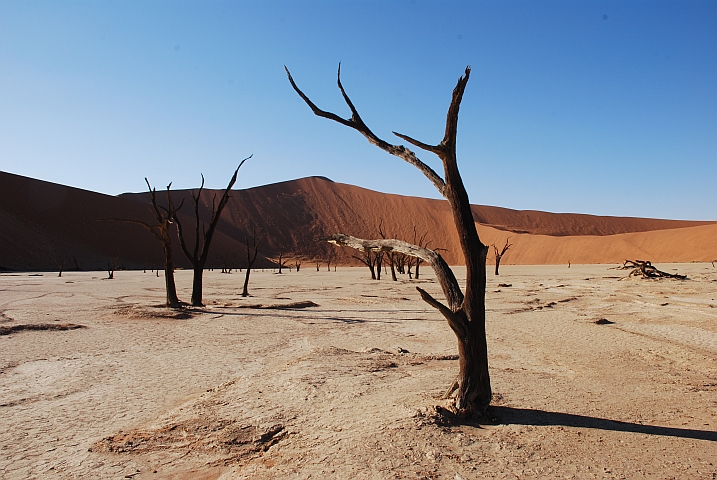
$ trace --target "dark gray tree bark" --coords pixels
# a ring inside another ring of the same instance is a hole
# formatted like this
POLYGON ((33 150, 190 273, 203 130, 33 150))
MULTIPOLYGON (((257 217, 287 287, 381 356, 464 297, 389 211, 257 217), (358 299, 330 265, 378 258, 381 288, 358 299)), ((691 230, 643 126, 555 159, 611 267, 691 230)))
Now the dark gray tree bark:
POLYGON ((182 305, 177 296, 174 274, 173 254, 170 233, 171 227, 176 217, 177 212, 182 208, 183 202, 175 209, 170 191, 171 183, 167 186, 167 207, 158 204, 156 197, 156 188, 152 188, 146 176, 145 181, 148 187, 151 198, 151 204, 153 212, 157 221, 157 225, 150 225, 144 222, 136 220, 116 219, 111 220, 137 224, 145 228, 162 243, 163 249, 165 276, 166 298, 166 305, 173 308, 178 308, 182 305))
POLYGON ((344 90, 341 81, 339 64, 338 87, 352 114, 349 120, 320 109, 299 89, 287 69, 288 78, 293 88, 317 116, 327 118, 358 131, 371 143, 415 166, 430 180, 450 205, 466 265, 466 277, 465 295, 461 290, 452 271, 438 253, 427 249, 396 240, 370 240, 352 239, 344 235, 332 236, 331 240, 338 244, 345 244, 362 250, 371 249, 388 252, 396 251, 421 258, 432 266, 441 285, 447 305, 443 304, 422 289, 417 288, 423 299, 443 314, 458 340, 459 370, 454 406, 458 412, 474 411, 483 414, 489 405, 492 396, 489 376, 485 324, 486 259, 488 248, 480 240, 475 225, 468 196, 458 169, 456 155, 456 139, 459 108, 470 73, 470 67, 466 68, 464 76, 460 77, 453 93, 447 116, 444 138, 438 145, 429 145, 402 134, 394 132, 396 136, 417 147, 435 154, 441 159, 444 169, 444 179, 423 162, 409 149, 401 145, 392 145, 376 136, 366 125, 344 90))
POLYGON ((199 234, 203 223, 200 219, 199 212, 199 201, 204 184, 204 178, 202 174, 202 183, 196 195, 192 194, 194 206, 196 224, 194 250, 190 252, 186 244, 183 233, 182 226, 176 214, 174 220, 177 225, 181 248, 193 267, 193 287, 191 301, 192 306, 202 306, 203 272, 207 259, 212 238, 219 220, 221 214, 229 199, 229 192, 236 181, 239 169, 251 156, 242 161, 235 171, 217 206, 215 203, 216 198, 213 199, 212 210, 208 229, 204 230, 202 235, 199 234))
POLYGON ((248 240, 249 239, 245 239, 246 250, 247 258, 247 265, 245 277, 242 294, 243 298, 248 296, 248 286, 250 274, 251 270, 256 259, 258 254, 258 241, 256 237, 256 233, 254 230, 253 237, 253 254, 248 240))

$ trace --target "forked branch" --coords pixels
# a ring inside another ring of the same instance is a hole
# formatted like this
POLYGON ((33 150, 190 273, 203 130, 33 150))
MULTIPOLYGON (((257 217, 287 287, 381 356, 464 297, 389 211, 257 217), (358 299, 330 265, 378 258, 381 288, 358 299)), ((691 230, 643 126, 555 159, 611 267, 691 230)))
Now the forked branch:
MULTIPOLYGON (((315 115, 332 120, 356 130, 364 136, 371 144, 375 145, 388 153, 398 157, 418 168, 434 185, 443 196, 445 196, 445 181, 429 166, 423 162, 409 149, 401 145, 393 145, 383 140, 374 134, 362 120, 357 110, 343 88, 340 77, 340 65, 339 63, 337 83, 343 97, 352 112, 351 118, 345 119, 333 113, 318 108, 298 87, 286 66, 285 70, 292 87, 311 109, 315 115)), ((395 134, 412 144, 433 152, 435 148, 406 136, 395 134)))

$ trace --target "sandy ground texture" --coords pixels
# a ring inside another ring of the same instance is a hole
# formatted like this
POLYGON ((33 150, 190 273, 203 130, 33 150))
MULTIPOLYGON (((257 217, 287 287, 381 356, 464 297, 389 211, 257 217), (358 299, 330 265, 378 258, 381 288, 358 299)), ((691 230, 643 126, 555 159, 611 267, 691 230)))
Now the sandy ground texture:
MULTIPOLYGON (((367 269, 341 268, 335 273, 305 268, 299 273, 254 272, 249 299, 238 296, 243 274, 205 273, 205 308, 177 313, 163 308, 163 279, 151 273, 117 271, 113 280, 98 272, 0 275, 0 477, 10 479, 43 478, 261 478, 455 478, 717 478, 717 270, 709 264, 659 265, 664 270, 689 274, 689 281, 621 279, 626 273, 606 266, 504 266, 499 277, 488 275, 487 326, 494 399, 490 420, 459 420, 443 412, 441 396, 457 374, 455 337, 438 313, 420 301, 415 284, 439 297, 441 291, 426 268, 420 281, 370 281, 367 269), (308 301, 318 305, 304 308, 264 308, 308 301)), ((178 271, 180 298, 189 299, 190 272, 178 271)))

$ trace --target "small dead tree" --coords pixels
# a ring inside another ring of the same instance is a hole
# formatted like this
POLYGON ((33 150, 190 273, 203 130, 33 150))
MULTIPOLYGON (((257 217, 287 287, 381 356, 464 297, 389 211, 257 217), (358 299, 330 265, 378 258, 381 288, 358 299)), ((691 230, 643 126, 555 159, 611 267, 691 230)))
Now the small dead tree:
POLYGON ((64 266, 64 259, 58 262, 58 267, 59 271, 58 273, 58 277, 62 277, 63 270, 64 266))
POLYGON ((652 265, 650 261, 634 260, 626 260, 619 269, 627 270, 631 270, 628 275, 628 278, 634 276, 639 276, 646 279, 666 278, 670 278, 683 280, 688 277, 685 275, 673 274, 661 271, 652 265))
POLYGON ((249 242, 247 238, 245 238, 245 242, 247 259, 247 265, 243 288, 242 294, 243 298, 248 296, 248 286, 250 274, 252 267, 256 260, 258 253, 258 241, 256 235, 256 231, 254 230, 252 238, 253 244, 251 248, 249 242))
POLYGON ((290 268, 288 266, 288 260, 284 259, 284 252, 280 250, 278 257, 271 258, 270 260, 275 263, 278 267, 278 274, 283 274, 282 269, 286 268, 290 268))
POLYGON ((196 195, 192 193, 196 223, 194 248, 191 253, 187 247, 184 237, 181 223, 175 214, 174 219, 177 225, 180 244, 183 252, 192 265, 193 269, 193 287, 191 301, 192 306, 202 306, 203 274, 208 255, 211 242, 221 214, 229 199, 229 192, 236 181, 239 169, 251 156, 241 161, 234 173, 217 206, 215 195, 212 201, 212 210, 208 228, 206 228, 200 218, 199 211, 199 203, 205 180, 202 174, 201 185, 196 195), (202 229, 203 234, 199 235, 202 229))
POLYGON ((509 244, 509 237, 506 240, 505 246, 499 251, 498 247, 493 243, 492 246, 494 251, 495 259, 495 269, 494 273, 496 276, 499 275, 499 270, 500 262, 502 258, 512 245, 513 244, 509 244))
POLYGON ((108 279, 114 279, 114 273, 117 267, 117 260, 113 261, 112 261, 108 259, 107 261, 107 265, 108 279))
POLYGON ((356 130, 364 136, 369 142, 417 167, 449 202, 466 264, 466 285, 463 293, 451 269, 437 252, 394 239, 364 240, 339 234, 328 237, 329 242, 362 250, 397 252, 419 257, 431 265, 442 288, 447 304, 441 303, 425 291, 417 287, 422 299, 440 311, 457 337, 459 357, 459 374, 456 383, 454 407, 457 411, 466 413, 472 411, 483 414, 490 404, 492 395, 489 376, 485 322, 486 259, 488 247, 481 242, 477 232, 468 196, 458 169, 456 155, 456 139, 459 108, 470 73, 470 67, 466 68, 465 75, 460 77, 454 90, 447 115, 444 139, 437 145, 430 145, 394 132, 396 136, 417 147, 435 154, 441 159, 444 169, 444 178, 440 177, 432 168, 423 162, 409 149, 401 145, 392 145, 376 136, 366 125, 344 90, 341 82, 339 66, 337 83, 343 97, 351 112, 351 117, 347 119, 320 109, 299 89, 286 68, 288 78, 293 88, 317 116, 329 119, 356 130))

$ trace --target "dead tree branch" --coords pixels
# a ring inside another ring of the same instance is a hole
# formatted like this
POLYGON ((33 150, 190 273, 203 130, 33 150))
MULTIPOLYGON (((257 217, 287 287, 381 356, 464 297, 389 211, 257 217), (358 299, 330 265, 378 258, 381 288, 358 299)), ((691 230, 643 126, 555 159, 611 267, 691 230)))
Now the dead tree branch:
POLYGON ((658 270, 657 268, 652 265, 650 261, 634 260, 626 260, 619 269, 627 270, 631 270, 628 275, 628 277, 639 276, 646 279, 667 278, 678 279, 683 280, 688 279, 686 275, 673 274, 658 270))

